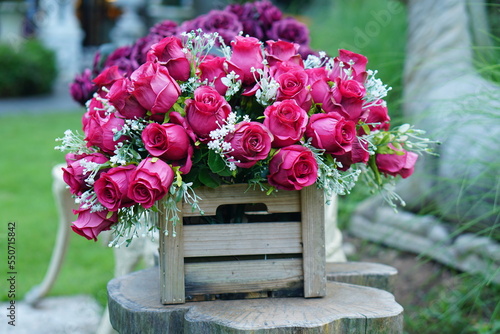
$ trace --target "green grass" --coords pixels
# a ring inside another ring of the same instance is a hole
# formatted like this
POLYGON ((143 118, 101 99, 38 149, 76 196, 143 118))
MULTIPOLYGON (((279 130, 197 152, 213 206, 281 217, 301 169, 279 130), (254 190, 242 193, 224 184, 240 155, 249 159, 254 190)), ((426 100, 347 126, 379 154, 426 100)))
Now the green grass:
MULTIPOLYGON (((0 132, 5 138, 0 148, 1 159, 0 170, 0 207, 1 217, 0 244, 6 245, 7 222, 16 222, 16 242, 17 300, 23 298, 26 292, 43 280, 50 259, 58 225, 58 217, 51 190, 52 179, 51 170, 54 165, 64 162, 64 153, 54 150, 55 138, 63 136, 63 131, 69 128, 76 129, 81 128, 81 112, 34 115, 12 115, 0 117, 0 132)), ((101 243, 96 244, 71 232, 71 240, 66 258, 60 274, 51 292, 52 295, 93 294, 102 302, 105 302, 106 285, 113 275, 113 261, 112 250, 101 243)), ((6 259, 1 265, 3 269, 0 273, 2 277, 7 271, 6 259)), ((1 297, 6 300, 7 294, 2 283, 1 297)), ((3 247, 3 255, 8 251, 3 247)))

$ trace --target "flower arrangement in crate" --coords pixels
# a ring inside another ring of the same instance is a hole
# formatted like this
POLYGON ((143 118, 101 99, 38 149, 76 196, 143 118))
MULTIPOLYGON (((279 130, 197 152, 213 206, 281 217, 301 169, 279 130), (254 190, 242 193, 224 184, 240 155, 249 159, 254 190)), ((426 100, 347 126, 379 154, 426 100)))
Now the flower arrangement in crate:
POLYGON ((391 130, 385 99, 388 89, 376 76, 376 71, 367 70, 367 57, 343 49, 334 57, 310 51, 307 27, 291 18, 284 18, 279 10, 266 0, 242 5, 231 5, 222 11, 214 11, 178 26, 169 21, 153 26, 149 35, 137 41, 136 45, 119 48, 107 56, 97 55, 93 73, 87 69, 72 85, 73 97, 82 101, 90 94, 82 120, 84 135, 68 130, 58 148, 67 151, 64 179, 79 204, 78 217, 72 227, 75 232, 94 241, 101 231, 113 229, 116 237, 110 244, 116 246, 129 241, 135 236, 150 233, 157 228, 143 215, 156 210, 157 201, 164 201, 172 224, 176 224, 177 203, 183 200, 199 210, 196 188, 200 186, 215 187, 226 184, 247 183, 271 195, 276 191, 298 190, 313 185, 323 189, 327 199, 333 194, 347 194, 362 175, 370 188, 386 191, 388 201, 393 204, 400 198, 389 189, 397 176, 405 178, 412 174, 419 152, 428 152, 430 141, 419 136, 423 133, 406 124, 391 130))

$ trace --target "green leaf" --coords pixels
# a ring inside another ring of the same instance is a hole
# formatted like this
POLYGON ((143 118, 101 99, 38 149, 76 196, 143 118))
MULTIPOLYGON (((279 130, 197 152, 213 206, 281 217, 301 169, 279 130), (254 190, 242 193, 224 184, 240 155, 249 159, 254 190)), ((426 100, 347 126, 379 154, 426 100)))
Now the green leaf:
POLYGON ((211 173, 210 173, 209 169, 201 169, 199 175, 198 173, 198 178, 201 183, 206 186, 211 188, 215 188, 219 186, 221 183, 220 184, 220 179, 215 175, 211 173))
POLYGON ((371 133, 370 128, 367 124, 362 124, 361 126, 365 133, 369 135, 371 133))
POLYGON ((213 173, 218 174, 222 172, 226 169, 226 164, 222 157, 214 151, 210 149, 208 156, 208 165, 210 169, 213 173))

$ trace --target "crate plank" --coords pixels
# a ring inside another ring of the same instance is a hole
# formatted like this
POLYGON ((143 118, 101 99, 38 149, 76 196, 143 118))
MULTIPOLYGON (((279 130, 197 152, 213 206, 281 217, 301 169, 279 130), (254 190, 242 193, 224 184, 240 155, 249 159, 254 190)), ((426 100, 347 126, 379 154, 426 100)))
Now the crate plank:
POLYGON ((236 255, 279 254, 302 253, 302 234, 300 222, 281 222, 277 223, 223 224, 201 225, 184 225, 184 257, 190 257, 219 256, 236 255))
MULTIPOLYGON (((160 237, 159 250, 160 255, 159 258, 160 274, 162 286, 160 287, 161 293, 161 302, 164 304, 179 304, 185 302, 185 288, 184 265, 184 248, 182 243, 183 239, 183 224, 178 224, 175 228, 175 237, 172 228, 172 226, 166 217, 165 205, 163 201, 158 202, 158 217, 160 224, 160 231, 164 231, 168 230, 168 235, 163 235, 160 237)), ((179 212, 180 221, 182 222, 182 213, 179 212)))
POLYGON ((324 192, 313 186, 302 188, 301 193, 302 220, 303 257, 304 271, 304 297, 322 297, 326 295, 326 270, 325 265, 326 261, 325 248, 325 229, 324 192))
MULTIPOLYGON (((266 203, 268 213, 277 213, 300 212, 300 193, 297 191, 282 191, 268 196, 259 189, 249 188, 247 184, 235 184, 233 185, 228 185, 214 189, 206 187, 196 189, 197 195, 201 197, 200 206, 204 211, 205 215, 215 215, 217 208, 221 205, 235 204, 266 203)), ((189 204, 184 204, 182 208, 185 217, 199 216, 199 212, 193 211, 189 204)))
POLYGON ((185 263, 186 295, 236 293, 245 293, 263 291, 269 291, 279 289, 300 287, 303 283, 303 271, 301 259, 275 259, 269 260, 229 261, 197 263, 185 263))

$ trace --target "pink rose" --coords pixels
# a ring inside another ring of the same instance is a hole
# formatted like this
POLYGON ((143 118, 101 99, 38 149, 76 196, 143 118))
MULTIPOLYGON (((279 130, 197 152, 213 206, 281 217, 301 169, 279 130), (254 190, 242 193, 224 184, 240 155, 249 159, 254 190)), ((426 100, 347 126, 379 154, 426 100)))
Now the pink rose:
POLYGON ((119 71, 118 67, 117 65, 105 68, 102 72, 93 79, 93 82, 100 87, 104 87, 109 88, 111 87, 113 83, 119 79, 123 78, 123 76, 119 71))
POLYGON ((192 165, 191 161, 193 153, 193 148, 189 137, 185 129, 180 125, 169 123, 161 124, 155 123, 151 123, 142 131, 142 137, 146 150, 153 156, 159 157, 176 165, 181 165, 187 168, 181 168, 181 172, 188 173, 192 165))
POLYGON ((266 51, 266 59, 270 67, 276 65, 276 63, 285 62, 296 65, 301 68, 304 68, 302 56, 298 52, 299 48, 299 44, 282 41, 274 41, 270 40, 265 43, 267 44, 266 51))
POLYGON ((231 43, 233 53, 227 64, 228 64, 228 72, 233 71, 240 76, 239 78, 244 86, 249 86, 256 82, 257 72, 252 72, 252 68, 257 69, 264 69, 263 61, 262 46, 260 41, 256 38, 252 37, 248 37, 236 36, 234 40, 231 43))
POLYGON ((260 123, 256 122, 241 122, 236 125, 235 132, 226 136, 225 141, 230 143, 232 148, 230 155, 234 158, 236 166, 244 168, 249 168, 256 164, 257 162, 266 158, 271 148, 271 143, 273 139, 272 135, 266 127, 260 123))
POLYGON ((407 151, 402 149, 396 149, 390 144, 388 146, 396 152, 393 154, 376 154, 376 164, 378 168, 381 173, 394 176, 401 175, 402 178, 406 178, 413 174, 415 165, 418 158, 418 156, 416 153, 407 151))
MULTIPOLYGON (((275 79, 278 83, 280 87, 279 87, 277 96, 277 100, 280 101, 288 99, 294 99, 300 107, 306 110, 310 109, 312 103, 312 99, 308 85, 308 76, 306 72, 302 69, 293 68, 279 75, 275 79)), ((283 63, 281 68, 284 68, 283 63)))
POLYGON ((356 137, 353 141, 352 149, 344 154, 340 155, 333 155, 335 159, 343 165, 339 169, 344 171, 350 168, 352 164, 361 163, 367 164, 370 156, 368 150, 368 146, 367 142, 362 142, 356 137))
POLYGON ((174 177, 174 173, 171 167, 165 162, 157 158, 147 158, 141 161, 132 175, 128 191, 128 197, 137 203, 141 203, 143 207, 147 209, 152 207, 154 203, 164 197, 168 192, 174 177))
POLYGON ((330 113, 326 114, 314 114, 310 117, 310 121, 305 132, 307 138, 312 138, 312 145, 317 148, 324 149, 326 153, 338 155, 342 155, 351 150, 353 141, 356 137, 355 123, 344 119, 343 117, 336 113, 330 113))
POLYGON ((146 62, 131 74, 131 78, 134 88, 132 93, 139 103, 153 114, 166 114, 172 106, 176 103, 181 93, 181 89, 175 80, 170 75, 166 68, 157 63, 150 62, 146 62))
MULTIPOLYGON (((383 130, 388 131, 390 126, 390 117, 388 114, 388 110, 384 100, 378 100, 375 104, 363 109, 361 117, 361 120, 368 125, 371 130, 383 130)), ((359 135, 366 134, 360 126, 359 135)))
POLYGON ((132 82, 127 78, 120 78, 114 82, 109 91, 107 95, 109 101, 116 109, 120 115, 124 118, 129 119, 142 118, 146 116, 147 110, 141 106, 135 97, 131 93, 132 89, 132 82))
POLYGON ((121 130, 124 124, 124 120, 116 117, 114 113, 107 114, 99 101, 93 98, 87 112, 83 116, 82 122, 83 124, 83 130, 85 134, 85 139, 87 142, 87 147, 95 146, 101 149, 105 153, 111 154, 114 152, 116 144, 126 139, 124 135, 116 140, 114 139, 115 131, 121 130))
MULTIPOLYGON (((343 69, 352 69, 353 72, 352 75, 354 79, 362 83, 366 77, 366 67, 368 60, 364 55, 358 54, 348 50, 340 49, 339 52, 339 56, 334 59, 335 66, 339 71, 343 71, 343 69), (339 62, 342 62, 343 67, 338 66, 339 62)), ((341 73, 334 75, 341 76, 341 73)))
POLYGON ((182 41, 176 37, 166 37, 159 42, 152 45, 150 50, 147 55, 147 61, 157 61, 166 67, 170 75, 176 80, 187 81, 190 75, 191 68, 190 67, 190 63, 186 55, 183 51, 182 41))
POLYGON ((90 174, 81 163, 88 162, 99 164, 105 164, 108 160, 104 155, 100 153, 84 154, 77 155, 72 153, 68 153, 65 158, 67 163, 67 168, 62 168, 63 172, 63 179, 66 184, 70 187, 70 192, 76 195, 80 195, 84 192, 91 187, 85 181, 90 174))
POLYGON ((110 230, 111 226, 118 222, 118 216, 116 212, 112 213, 111 217, 107 217, 109 212, 107 211, 90 212, 90 209, 80 209, 78 210, 74 210, 74 213, 79 215, 78 216, 77 220, 73 222, 71 227, 74 232, 90 240, 92 239, 97 241, 97 236, 103 231, 110 230))
POLYGON ((185 101, 186 105, 186 119, 190 127, 200 140, 204 140, 208 139, 209 133, 219 127, 227 117, 231 111, 231 107, 225 99, 219 94, 215 88, 208 86, 199 86, 194 93, 194 99, 189 99, 185 101))
POLYGON ((128 165, 126 166, 120 166, 112 168, 101 174, 94 184, 94 188, 98 201, 105 207, 111 211, 116 211, 120 208, 132 206, 134 203, 127 195, 131 175, 135 170, 135 165, 128 165))
POLYGON ((276 102, 272 105, 267 107, 264 112, 265 117, 264 124, 274 136, 273 147, 282 147, 291 145, 300 140, 305 131, 308 120, 307 112, 298 105, 295 100, 285 100, 281 102, 276 102))
MULTIPOLYGON (((322 105, 322 109, 326 112, 331 112, 335 110, 339 105, 342 99, 342 96, 336 85, 331 84, 326 77, 322 77, 320 72, 316 71, 312 72, 315 76, 315 80, 311 85, 311 95, 314 102, 322 105)), ((310 73, 310 71, 307 72, 310 73)))
POLYGON ((214 57, 204 61, 200 63, 199 67, 200 73, 200 77, 201 81, 207 80, 208 83, 213 83, 215 88, 219 93, 221 95, 225 95, 228 87, 222 83, 222 78, 227 76, 225 67, 225 63, 226 59, 223 57, 214 57))
POLYGON ((268 181, 270 185, 283 190, 299 190, 316 182, 317 178, 318 166, 315 158, 312 152, 307 148, 300 145, 292 145, 280 149, 276 155, 271 160, 269 164, 269 170, 268 181))
POLYGON ((352 98, 359 99, 363 98, 366 92, 365 88, 362 84, 357 81, 353 80, 343 80, 337 77, 336 81, 335 81, 339 89, 340 94, 341 94, 343 99, 347 99, 352 98))

